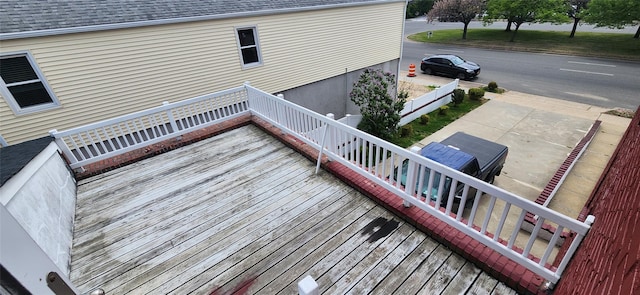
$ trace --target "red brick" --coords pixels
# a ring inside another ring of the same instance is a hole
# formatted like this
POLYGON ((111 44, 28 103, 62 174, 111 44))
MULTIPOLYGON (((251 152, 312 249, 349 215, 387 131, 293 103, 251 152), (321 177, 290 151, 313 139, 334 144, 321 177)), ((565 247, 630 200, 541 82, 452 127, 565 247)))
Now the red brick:
MULTIPOLYGON (((521 278, 522 274, 514 263, 501 254, 482 244, 435 217, 414 206, 408 208, 404 208, 402 199, 338 162, 328 161, 323 156, 322 161, 322 167, 343 181, 347 183, 409 222, 414 224, 419 228, 459 254, 475 263, 495 277, 505 279, 510 287, 525 290, 526 283, 530 276, 525 280, 521 278), (516 272, 518 279, 508 277, 516 272)), ((173 149, 195 141, 209 137, 215 134, 251 123, 279 139, 311 160, 316 162, 318 151, 290 135, 284 134, 281 131, 256 117, 247 116, 227 123, 210 127, 184 136, 180 142, 173 142, 161 143, 150 148, 138 150, 103 162, 113 166, 138 160, 143 157, 147 157, 173 149)), ((473 229, 480 230, 474 224, 473 229)))

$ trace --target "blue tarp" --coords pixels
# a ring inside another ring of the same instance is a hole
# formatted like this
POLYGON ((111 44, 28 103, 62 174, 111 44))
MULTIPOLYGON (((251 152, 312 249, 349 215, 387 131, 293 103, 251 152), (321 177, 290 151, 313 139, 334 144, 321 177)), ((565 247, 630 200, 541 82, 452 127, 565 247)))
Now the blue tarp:
POLYGON ((425 157, 449 167, 455 169, 459 171, 468 163, 474 159, 474 156, 467 153, 448 146, 442 144, 437 142, 431 142, 421 150, 420 154, 425 157))

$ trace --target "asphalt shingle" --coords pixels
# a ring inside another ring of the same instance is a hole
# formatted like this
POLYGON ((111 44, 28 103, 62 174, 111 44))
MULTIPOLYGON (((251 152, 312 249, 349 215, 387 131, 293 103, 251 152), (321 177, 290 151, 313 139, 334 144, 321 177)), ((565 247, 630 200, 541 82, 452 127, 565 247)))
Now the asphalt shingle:
POLYGON ((286 0, 210 0, 206 1, 188 0, 107 0, 103 1, 85 0, 51 0, 47 1, 35 0, 1 0, 0 5, 0 30, 1 34, 69 28, 163 20, 227 15, 265 11, 353 4, 371 2, 384 2, 385 0, 286 0))
POLYGON ((42 138, 37 139, 6 147, 0 148, 0 186, 4 185, 9 179, 15 175, 31 161, 36 156, 48 146, 53 141, 52 137, 47 136, 42 138))

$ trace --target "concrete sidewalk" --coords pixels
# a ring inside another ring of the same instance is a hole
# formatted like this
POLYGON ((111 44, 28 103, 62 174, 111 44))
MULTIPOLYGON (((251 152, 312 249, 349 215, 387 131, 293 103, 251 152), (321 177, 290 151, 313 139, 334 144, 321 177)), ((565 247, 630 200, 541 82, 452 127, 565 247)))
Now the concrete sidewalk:
MULTIPOLYGON (((596 120, 602 121, 601 126, 592 141, 569 174, 550 203, 549 207, 570 217, 577 218, 631 120, 613 115, 604 114, 608 109, 572 102, 511 91, 502 94, 488 93, 484 94, 490 101, 416 144, 421 147, 433 141, 440 141, 457 131, 461 131, 506 145, 510 148, 506 164, 501 175, 496 178, 495 185, 534 202, 548 182, 576 145, 585 135, 596 120)), ((444 85, 452 80, 449 78, 426 75, 418 72, 416 77, 407 77, 407 72, 402 71, 399 80, 425 85, 444 85)), ((485 86, 477 83, 461 81, 459 87, 464 89, 485 86)))

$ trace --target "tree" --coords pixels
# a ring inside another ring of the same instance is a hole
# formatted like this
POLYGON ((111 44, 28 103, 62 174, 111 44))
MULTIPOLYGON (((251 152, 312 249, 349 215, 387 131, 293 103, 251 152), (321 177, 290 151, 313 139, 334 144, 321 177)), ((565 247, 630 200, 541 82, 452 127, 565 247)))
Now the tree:
MULTIPOLYGON (((591 0, 587 9, 587 10, 583 12, 583 20, 588 23, 594 24, 598 27, 623 28, 624 26, 631 25, 636 25, 640 24, 640 0, 591 0)), ((640 36, 640 26, 633 37, 637 40, 640 36)))
POLYGON ((485 0, 437 0, 434 4, 432 9, 429 12, 429 17, 433 19, 433 18, 437 17, 441 19, 445 19, 463 23, 464 25, 462 39, 466 39, 468 25, 476 16, 484 11, 485 4, 485 0))
POLYGON ((591 0, 568 0, 568 3, 570 7, 569 12, 569 17, 573 19, 574 21, 573 25, 572 30, 569 37, 572 38, 574 37, 579 21, 580 23, 581 17, 581 12, 587 9, 587 3, 591 0))
POLYGON ((509 19, 516 26, 511 35, 510 42, 513 42, 519 28, 523 23, 530 22, 550 22, 559 23, 566 22, 568 18, 566 11, 566 4, 564 0, 489 0, 487 4, 486 16, 484 18, 485 22, 490 23, 496 19, 509 19))
POLYGON ((350 98, 360 109, 362 119, 358 126, 358 129, 383 139, 389 139, 396 135, 398 131, 398 127, 401 117, 400 113, 404 106, 406 95, 402 94, 399 98, 396 98, 395 75, 378 69, 365 69, 360 76, 358 81, 354 83, 353 89, 350 93, 350 98))
POLYGON ((508 18, 507 19, 507 24, 505 30, 505 32, 511 32, 511 26, 513 22, 513 20, 508 18))
POLYGON ((414 1, 410 1, 407 5, 406 14, 406 18, 411 18, 423 15, 427 13, 432 7, 434 2, 434 0, 412 0, 414 1))

